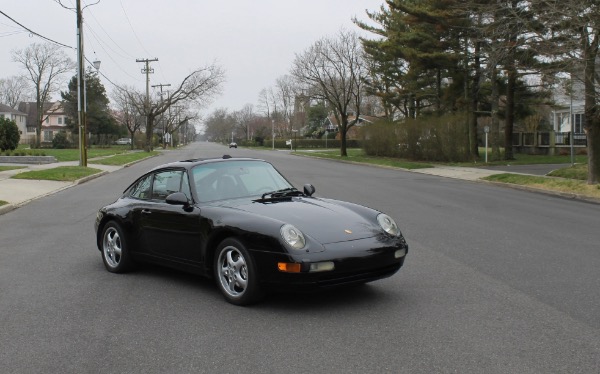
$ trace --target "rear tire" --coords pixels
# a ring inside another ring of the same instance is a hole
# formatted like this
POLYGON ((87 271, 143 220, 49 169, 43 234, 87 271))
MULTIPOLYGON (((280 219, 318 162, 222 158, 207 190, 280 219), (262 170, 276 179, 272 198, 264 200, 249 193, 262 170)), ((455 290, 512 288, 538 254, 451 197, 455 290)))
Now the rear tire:
POLYGON ((111 221, 104 226, 102 233, 102 256, 105 267, 109 272, 116 273, 123 273, 128 271, 132 268, 132 263, 126 238, 122 229, 118 223, 111 221))
POLYGON ((214 265, 214 274, 217 286, 227 301, 235 305, 248 305, 257 302, 262 298, 262 294, 258 280, 258 274, 255 263, 253 259, 242 243, 235 239, 229 238, 220 243, 216 251, 214 265))

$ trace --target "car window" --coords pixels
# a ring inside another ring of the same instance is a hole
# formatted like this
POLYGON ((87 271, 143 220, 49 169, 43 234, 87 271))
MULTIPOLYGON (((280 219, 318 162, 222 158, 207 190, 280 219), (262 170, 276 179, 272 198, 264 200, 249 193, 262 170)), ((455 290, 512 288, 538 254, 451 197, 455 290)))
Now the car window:
POLYGON ((152 178, 152 174, 138 181, 134 186, 131 187, 129 195, 134 198, 143 199, 150 199, 150 190, 152 178))
POLYGON ((250 161, 235 161, 208 163, 199 165, 192 169, 192 174, 197 196, 201 202, 234 198, 256 196, 266 192, 292 187, 290 183, 269 163, 261 161, 248 160, 250 161))
POLYGON ((180 192, 183 172, 181 171, 163 171, 165 172, 155 173, 152 186, 152 200, 159 200, 164 201, 168 195, 176 192, 180 192))

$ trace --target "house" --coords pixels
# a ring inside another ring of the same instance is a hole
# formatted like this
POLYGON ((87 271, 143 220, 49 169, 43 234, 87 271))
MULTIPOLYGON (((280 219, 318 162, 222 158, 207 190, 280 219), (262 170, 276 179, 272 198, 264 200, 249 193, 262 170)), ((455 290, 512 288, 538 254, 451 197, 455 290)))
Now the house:
MULTIPOLYGON (((371 116, 359 115, 357 123, 348 130, 347 137, 349 139, 358 139, 358 128, 375 122, 381 118, 371 116)), ((338 123, 334 115, 330 115, 325 121, 323 127, 325 131, 332 132, 338 132, 338 123)), ((350 114, 348 118, 348 122, 351 123, 357 118, 354 114, 350 114)))
MULTIPOLYGON (((68 132, 66 121, 67 116, 61 102, 47 102, 43 104, 44 111, 42 121, 42 133, 41 142, 51 142, 55 134, 62 131, 68 132)), ((27 133, 33 133, 33 139, 35 139, 37 124, 37 109, 36 102, 21 102, 19 105, 19 111, 27 113, 27 133)))
POLYGON ((552 112, 551 122, 553 125, 553 130, 558 133, 564 133, 573 131, 574 134, 584 134, 584 83, 574 74, 567 83, 566 81, 566 86, 561 86, 557 87, 553 94, 553 99, 555 103, 552 112), (571 123, 570 118, 572 114, 573 129, 571 129, 571 123))
POLYGON ((5 118, 11 120, 15 122, 19 130, 20 136, 20 144, 29 144, 30 137, 35 137, 35 130, 33 133, 29 133, 26 126, 27 120, 27 114, 3 104, 0 104, 0 117, 5 118))

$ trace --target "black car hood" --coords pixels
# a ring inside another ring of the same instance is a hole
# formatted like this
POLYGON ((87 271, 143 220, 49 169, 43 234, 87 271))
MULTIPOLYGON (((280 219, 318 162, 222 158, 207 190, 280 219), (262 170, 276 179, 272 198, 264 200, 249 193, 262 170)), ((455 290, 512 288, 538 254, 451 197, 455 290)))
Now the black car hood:
POLYGON ((222 205, 254 214, 267 217, 291 224, 298 228, 306 235, 310 236, 322 244, 326 244, 372 237, 382 233, 376 221, 371 221, 352 210, 335 202, 312 198, 295 197, 286 200, 273 202, 237 201, 222 205))

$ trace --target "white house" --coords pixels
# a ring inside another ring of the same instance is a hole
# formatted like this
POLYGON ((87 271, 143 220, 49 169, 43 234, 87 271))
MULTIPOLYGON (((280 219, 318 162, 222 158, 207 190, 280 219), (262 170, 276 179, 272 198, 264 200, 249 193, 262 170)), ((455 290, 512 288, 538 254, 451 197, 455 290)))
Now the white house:
POLYGON ((0 117, 5 118, 11 120, 15 122, 19 130, 20 136, 20 144, 28 144, 29 136, 35 137, 35 130, 32 134, 27 131, 27 114, 3 104, 0 104, 0 117))
POLYGON ((555 132, 569 132, 573 131, 574 134, 583 134, 584 118, 584 97, 583 82, 574 76, 566 83, 566 87, 557 87, 554 93, 554 100, 556 104, 552 113, 552 117, 553 128, 555 132), (569 119, 572 115, 572 121, 569 119), (572 89, 568 86, 572 85, 572 89), (570 127, 572 123, 573 128, 570 127))

